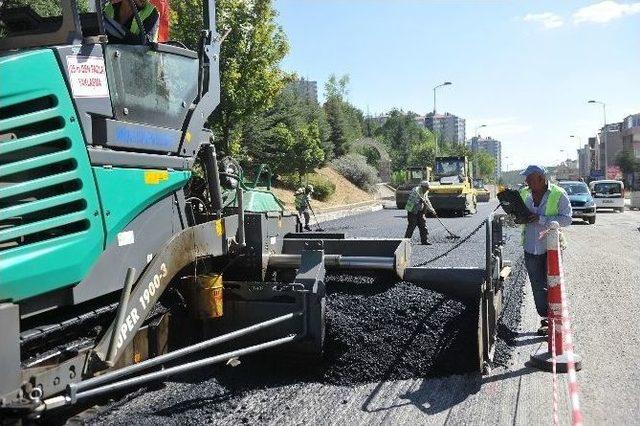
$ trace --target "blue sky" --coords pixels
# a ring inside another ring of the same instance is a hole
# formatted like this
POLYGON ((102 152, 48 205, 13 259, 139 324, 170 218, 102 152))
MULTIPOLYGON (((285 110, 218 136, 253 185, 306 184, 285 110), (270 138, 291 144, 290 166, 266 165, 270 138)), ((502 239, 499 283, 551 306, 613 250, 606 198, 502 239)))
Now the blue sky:
POLYGON ((379 114, 396 107, 424 114, 433 108, 432 87, 448 79, 453 85, 438 90, 438 112, 450 112, 467 119, 467 135, 471 135, 479 123, 488 125, 479 133, 503 141, 503 161, 513 168, 534 162, 552 165, 568 155, 575 159, 578 142, 568 135, 578 135, 584 143, 602 124, 601 106, 586 104, 592 98, 607 102, 607 121, 620 121, 624 116, 640 111, 640 2, 606 1, 370 0, 275 0, 279 12, 278 21, 287 34, 291 49, 282 66, 318 83, 321 88, 330 74, 349 74, 351 79, 349 100, 364 111, 379 114))

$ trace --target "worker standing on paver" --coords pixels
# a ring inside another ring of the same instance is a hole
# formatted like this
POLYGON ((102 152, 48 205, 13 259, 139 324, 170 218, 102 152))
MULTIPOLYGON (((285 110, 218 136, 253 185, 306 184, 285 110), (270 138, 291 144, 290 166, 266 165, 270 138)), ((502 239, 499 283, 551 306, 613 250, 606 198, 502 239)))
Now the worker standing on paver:
POLYGON ((546 240, 542 235, 553 221, 558 222, 561 227, 565 227, 571 224, 572 211, 570 201, 565 191, 558 186, 547 181, 546 171, 542 166, 530 165, 521 173, 525 178, 527 185, 520 190, 520 195, 530 213, 528 221, 523 228, 523 243, 525 264, 530 281, 537 312, 541 319, 541 324, 538 330, 538 334, 543 335, 547 334, 548 329, 547 310, 548 305, 547 300, 546 240))
MULTIPOLYGON (((105 4, 103 11, 107 17, 114 20, 118 23, 125 29, 126 33, 123 39, 118 42, 133 45, 143 43, 140 38, 141 32, 130 1, 112 0, 105 4)), ((154 42, 158 41, 158 33, 160 22, 160 16, 158 11, 154 5, 148 0, 135 0, 134 2, 145 33, 149 36, 149 41, 154 42)))
POLYGON ((310 219, 310 209, 311 195, 314 189, 312 185, 306 185, 306 187, 301 187, 296 190, 295 194, 295 207, 299 215, 304 218, 304 229, 308 231, 312 230, 309 225, 310 219))
POLYGON ((421 242, 422 245, 432 245, 428 240, 428 230, 426 226, 426 219, 425 215, 427 212, 435 216, 436 213, 428 197, 429 185, 429 181, 421 181, 419 186, 414 188, 410 193, 405 208, 407 215, 408 223, 404 238, 411 238, 417 225, 419 230, 421 242))

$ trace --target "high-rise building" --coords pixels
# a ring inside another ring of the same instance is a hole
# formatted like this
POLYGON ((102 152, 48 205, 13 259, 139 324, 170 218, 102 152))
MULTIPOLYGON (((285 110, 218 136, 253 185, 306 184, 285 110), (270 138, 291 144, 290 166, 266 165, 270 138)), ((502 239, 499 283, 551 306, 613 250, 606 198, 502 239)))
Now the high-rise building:
MULTIPOLYGON (((589 176, 593 177, 597 174, 595 173, 600 170, 600 162, 598 153, 599 149, 597 142, 597 137, 590 137, 587 144, 589 151, 589 176)), ((603 174, 600 176, 602 177, 605 175, 603 174)))
POLYGON ((591 173, 591 163, 592 153, 590 147, 589 149, 589 144, 585 144, 585 146, 577 150, 578 154, 578 170, 579 176, 584 178, 588 177, 591 173))
POLYGON ((623 120, 621 132, 623 145, 623 149, 633 152, 635 158, 640 160, 640 113, 634 114, 627 117, 623 120))
POLYGON ((430 113, 425 116, 424 122, 426 127, 438 136, 438 141, 444 143, 454 143, 463 144, 465 141, 466 126, 465 128, 465 119, 461 118, 449 113, 445 113, 444 115, 438 114, 430 113))
POLYGON ((616 164, 616 158, 623 148, 623 139, 621 131, 622 129, 623 123, 611 123, 606 125, 606 127, 601 128, 598 134, 599 142, 599 160, 602 170, 605 170, 605 143, 606 145, 606 159, 608 164, 606 166, 611 166, 616 164), (605 139, 605 131, 606 133, 606 142, 605 139))
POLYGON ((483 138, 476 136, 471 139, 471 148, 473 152, 477 152, 482 151, 487 152, 493 158, 495 163, 495 167, 494 176, 496 180, 499 178, 502 172, 501 167, 501 142, 497 140, 490 137, 483 138))
POLYGON ((415 122, 421 127, 426 127, 425 120, 425 116, 421 115, 416 115, 414 118, 415 122))
POLYGON ((318 103, 317 86, 317 82, 308 80, 302 78, 289 83, 288 87, 296 91, 301 98, 318 103))

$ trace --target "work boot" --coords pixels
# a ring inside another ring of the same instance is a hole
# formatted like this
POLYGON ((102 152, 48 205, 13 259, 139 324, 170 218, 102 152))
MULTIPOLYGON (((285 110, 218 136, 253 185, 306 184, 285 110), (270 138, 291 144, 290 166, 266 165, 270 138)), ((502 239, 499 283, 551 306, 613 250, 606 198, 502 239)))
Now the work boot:
POLYGON ((421 242, 421 245, 431 246, 433 244, 428 241, 424 241, 426 242, 421 242))
POLYGON ((308 231, 312 231, 312 230, 309 225, 307 225, 303 228, 308 231))
POLYGON ((548 333, 548 320, 546 319, 541 319, 540 324, 540 326, 537 331, 537 334, 541 336, 546 336, 548 333))

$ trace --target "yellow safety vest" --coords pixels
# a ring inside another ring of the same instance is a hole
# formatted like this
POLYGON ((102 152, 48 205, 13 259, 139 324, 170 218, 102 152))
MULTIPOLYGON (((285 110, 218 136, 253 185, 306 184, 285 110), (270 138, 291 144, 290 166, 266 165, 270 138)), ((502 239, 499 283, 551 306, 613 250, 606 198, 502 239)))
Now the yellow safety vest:
MULTIPOLYGON (((564 192, 562 188, 554 184, 549 183, 549 190, 550 192, 548 196, 545 208, 545 216, 557 216, 559 213, 559 202, 564 192)), ((532 194, 528 186, 522 188, 519 192, 522 199, 526 204, 527 198, 532 194)), ((560 231, 560 239, 562 247, 566 246, 564 236, 560 231)), ((524 245, 525 234, 525 230, 526 224, 522 226, 522 242, 524 245)))
MULTIPOLYGON (((143 23, 156 9, 150 1, 147 1, 142 9, 138 10, 138 15, 143 23)), ((104 8, 104 12, 106 16, 112 19, 115 19, 115 9, 112 3, 108 2, 104 8)), ((129 30, 132 34, 136 35, 140 35, 140 29, 134 15, 132 18, 131 23, 129 30)), ((157 41, 157 30, 155 34, 150 34, 151 41, 157 41)))
POLYGON ((419 191, 420 191, 418 187, 414 187, 409 194, 408 199, 405 206, 405 210, 411 213, 418 213, 420 210, 422 201, 422 197, 419 191))

